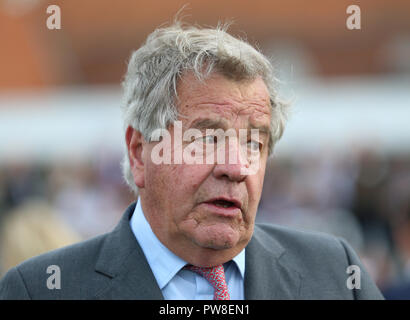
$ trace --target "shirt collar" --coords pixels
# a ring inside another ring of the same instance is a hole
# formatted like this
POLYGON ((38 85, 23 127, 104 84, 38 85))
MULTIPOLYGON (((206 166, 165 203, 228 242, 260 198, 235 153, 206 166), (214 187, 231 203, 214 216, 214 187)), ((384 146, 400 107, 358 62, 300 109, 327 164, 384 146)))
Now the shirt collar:
POLYGON ((232 259, 235 263, 242 277, 242 279, 244 279, 245 271, 245 247, 239 254, 232 259))
MULTIPOLYGON (((138 242, 141 247, 161 290, 168 284, 168 282, 188 263, 176 255, 160 242, 152 230, 151 227, 146 219, 141 206, 140 200, 138 199, 135 209, 130 221, 131 228, 138 242)), ((239 254, 232 259, 235 263, 243 279, 244 279, 245 267, 245 248, 239 254)))

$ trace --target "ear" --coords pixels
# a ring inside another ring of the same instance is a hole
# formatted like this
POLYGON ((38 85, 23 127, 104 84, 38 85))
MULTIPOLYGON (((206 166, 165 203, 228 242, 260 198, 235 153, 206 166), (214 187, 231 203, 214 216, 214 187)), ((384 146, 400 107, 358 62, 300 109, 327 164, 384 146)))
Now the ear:
POLYGON ((135 183, 138 188, 143 188, 145 183, 144 174, 144 162, 143 151, 145 140, 141 133, 130 126, 128 126, 125 137, 126 139, 126 143, 130 165, 130 167, 135 183))

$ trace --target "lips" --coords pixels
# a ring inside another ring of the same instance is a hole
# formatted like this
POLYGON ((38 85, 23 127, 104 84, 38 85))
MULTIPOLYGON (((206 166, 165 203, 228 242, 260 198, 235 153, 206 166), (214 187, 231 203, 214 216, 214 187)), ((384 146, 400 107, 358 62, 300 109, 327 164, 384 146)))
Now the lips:
POLYGON ((241 209, 242 206, 241 201, 235 198, 227 197, 215 197, 205 201, 205 203, 212 204, 213 204, 220 207, 235 207, 241 209))
POLYGON ((230 216, 235 215, 240 212, 242 208, 242 204, 241 201, 235 198, 227 197, 217 197, 208 200, 202 203, 204 204, 207 208, 215 213, 225 216, 230 216))

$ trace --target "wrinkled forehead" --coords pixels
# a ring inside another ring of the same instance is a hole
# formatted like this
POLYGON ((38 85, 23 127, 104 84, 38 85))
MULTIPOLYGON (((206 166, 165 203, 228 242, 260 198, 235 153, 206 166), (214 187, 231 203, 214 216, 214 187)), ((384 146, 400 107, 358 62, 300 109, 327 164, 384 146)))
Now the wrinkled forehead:
POLYGON ((271 108, 269 92, 264 82, 260 77, 252 80, 233 81, 219 74, 214 74, 203 82, 199 81, 193 74, 187 74, 180 81, 177 89, 178 97, 177 103, 179 118, 188 126, 199 119, 216 119, 236 125, 249 127, 270 126, 271 108))

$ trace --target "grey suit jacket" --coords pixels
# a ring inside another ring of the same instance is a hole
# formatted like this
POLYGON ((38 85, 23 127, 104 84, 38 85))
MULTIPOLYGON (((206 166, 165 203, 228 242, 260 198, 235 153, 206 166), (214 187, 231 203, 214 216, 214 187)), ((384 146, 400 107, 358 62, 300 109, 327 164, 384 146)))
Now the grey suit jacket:
MULTIPOLYGON (((129 225, 129 220, 136 207, 134 203, 128 207, 116 228, 110 233, 32 258, 9 270, 0 282, 0 299, 163 299, 161 291, 142 251, 129 225), (46 272, 50 265, 58 266, 60 270, 60 289, 48 289, 47 280, 52 275, 46 272)), ((344 241, 328 235, 304 232, 272 225, 256 225, 253 236, 246 249, 245 262, 245 299, 383 299, 382 295, 351 248, 344 241), (347 280, 350 275, 345 271, 350 264, 360 266, 360 289, 348 289, 347 280)))

